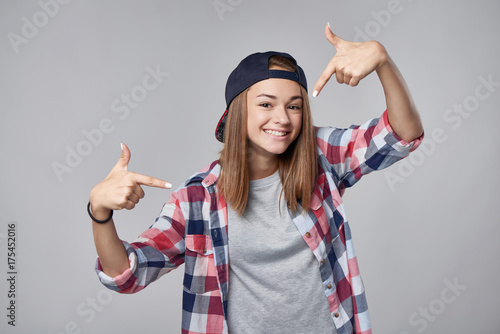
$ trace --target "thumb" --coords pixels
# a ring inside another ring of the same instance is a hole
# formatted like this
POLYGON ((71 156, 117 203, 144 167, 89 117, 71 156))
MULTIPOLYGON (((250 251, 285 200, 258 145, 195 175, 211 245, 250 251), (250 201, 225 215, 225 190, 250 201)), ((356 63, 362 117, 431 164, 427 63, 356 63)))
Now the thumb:
POLYGON ((129 148, 123 143, 121 143, 121 144, 122 153, 117 163, 114 168, 116 168, 122 170, 128 170, 128 164, 130 160, 131 154, 129 148))
POLYGON ((337 49, 344 40, 339 37, 334 33, 333 32, 329 22, 328 22, 325 28, 325 36, 330 43, 337 49))

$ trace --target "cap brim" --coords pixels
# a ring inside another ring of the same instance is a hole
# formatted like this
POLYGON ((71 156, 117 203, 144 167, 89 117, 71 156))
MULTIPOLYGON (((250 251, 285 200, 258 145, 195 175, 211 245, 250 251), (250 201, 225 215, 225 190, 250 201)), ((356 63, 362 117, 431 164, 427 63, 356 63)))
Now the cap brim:
POLYGON ((215 132, 215 136, 218 141, 223 143, 224 141, 224 130, 227 117, 228 109, 226 109, 224 113, 220 119, 217 125, 215 132))

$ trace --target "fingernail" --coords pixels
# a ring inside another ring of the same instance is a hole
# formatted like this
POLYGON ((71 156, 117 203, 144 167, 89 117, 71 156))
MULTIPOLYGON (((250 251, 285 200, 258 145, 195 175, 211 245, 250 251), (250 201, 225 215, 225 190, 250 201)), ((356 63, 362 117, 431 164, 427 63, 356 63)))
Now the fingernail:
POLYGON ((318 91, 316 90, 314 90, 312 96, 315 97, 318 95, 318 91))
POLYGON ((120 143, 121 149, 123 152, 123 143, 120 143))
POLYGON ((333 31, 332 30, 329 22, 327 22, 327 25, 331 33, 333 33, 333 31))
POLYGON ((165 183, 165 188, 170 189, 172 186, 172 184, 168 182, 165 183))

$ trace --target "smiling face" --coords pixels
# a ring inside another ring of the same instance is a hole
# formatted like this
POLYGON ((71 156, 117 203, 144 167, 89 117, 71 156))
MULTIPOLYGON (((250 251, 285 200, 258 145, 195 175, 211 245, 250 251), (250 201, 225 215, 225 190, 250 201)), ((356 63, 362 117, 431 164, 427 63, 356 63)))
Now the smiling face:
POLYGON ((250 87, 247 93, 247 112, 248 116, 247 123, 248 149, 249 161, 256 161, 255 159, 262 163, 264 158, 269 163, 277 163, 278 159, 276 155, 284 153, 298 136, 301 130, 302 124, 302 115, 303 101, 300 86, 297 82, 285 79, 270 78, 256 83, 250 87))

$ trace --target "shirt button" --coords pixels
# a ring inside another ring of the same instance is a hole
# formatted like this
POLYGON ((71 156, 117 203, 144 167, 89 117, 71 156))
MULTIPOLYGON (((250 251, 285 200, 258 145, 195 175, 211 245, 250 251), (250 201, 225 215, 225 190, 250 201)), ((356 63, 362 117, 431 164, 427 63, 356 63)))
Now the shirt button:
POLYGON ((308 239, 311 235, 309 232, 306 232, 305 235, 308 239))
POLYGON ((339 316, 339 313, 335 313, 334 316, 336 318, 340 317, 339 316))
POLYGON ((324 264, 325 263, 325 259, 322 259, 321 262, 321 264, 324 264))
POLYGON ((328 284, 327 288, 330 289, 332 288, 332 285, 330 284, 328 284))

